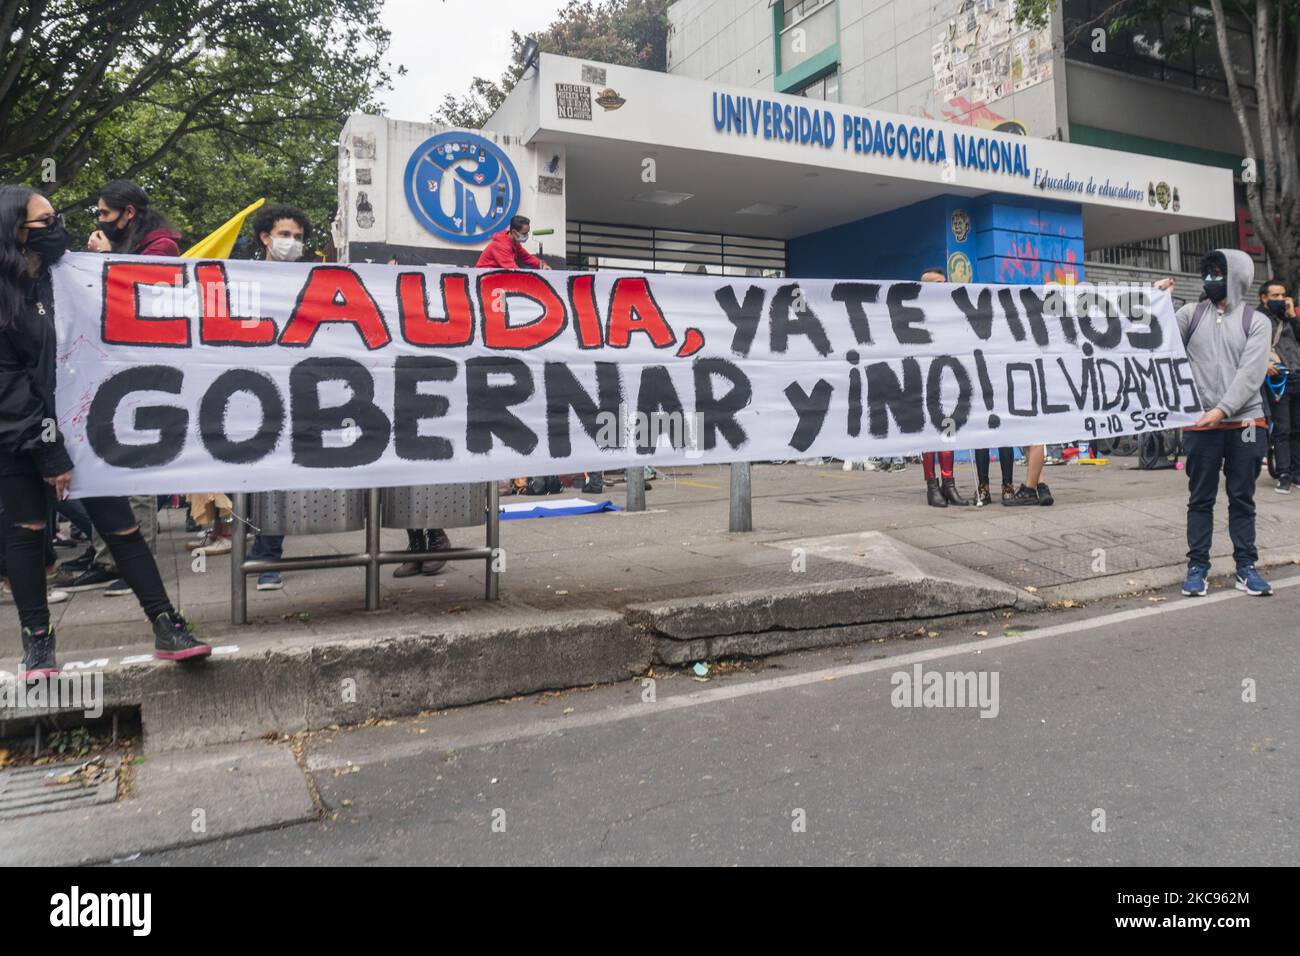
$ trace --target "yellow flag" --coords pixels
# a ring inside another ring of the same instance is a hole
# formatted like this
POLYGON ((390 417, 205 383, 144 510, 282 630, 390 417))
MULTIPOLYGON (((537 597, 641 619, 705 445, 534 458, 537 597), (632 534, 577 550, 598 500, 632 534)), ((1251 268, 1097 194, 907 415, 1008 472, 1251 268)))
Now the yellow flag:
POLYGON ((182 253, 182 257, 190 258, 223 259, 229 257, 246 218, 266 202, 264 198, 251 204, 206 237, 182 253))

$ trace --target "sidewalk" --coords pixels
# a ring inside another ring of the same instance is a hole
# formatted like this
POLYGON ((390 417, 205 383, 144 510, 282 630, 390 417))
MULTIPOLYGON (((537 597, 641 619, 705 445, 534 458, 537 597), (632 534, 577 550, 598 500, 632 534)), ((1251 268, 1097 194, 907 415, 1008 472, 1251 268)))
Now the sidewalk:
MULTIPOLYGON (((844 472, 839 466, 755 465, 752 534, 727 533, 728 470, 724 465, 677 469, 653 483, 644 512, 502 522, 505 563, 500 602, 484 603, 481 562, 452 562, 441 575, 396 580, 384 569, 381 612, 362 611, 364 580, 361 568, 286 573, 283 592, 249 592, 249 626, 229 624, 229 558, 209 558, 204 573, 192 571, 181 510, 162 512, 158 555, 170 593, 219 651, 205 671, 226 670, 220 694, 242 679, 262 684, 254 718, 208 714, 228 731, 182 732, 180 708, 166 707, 166 718, 186 744, 320 725, 338 718, 336 676, 364 672, 388 697, 367 703, 366 717, 631 676, 658 662, 677 663, 735 654, 759 654, 908 633, 925 620, 1068 599, 1084 601, 1182 580, 1185 478, 1180 471, 1137 472, 1132 459, 1114 458, 1109 466, 1068 465, 1045 470, 1057 503, 1052 508, 929 508, 919 465, 900 473, 844 472)), ((52 608, 62 663, 121 670, 123 695, 189 694, 200 679, 171 668, 132 662, 150 653, 145 622, 134 599, 90 591, 52 608)), ((1300 496, 1278 496, 1265 478, 1258 493, 1261 564, 1300 560, 1300 496)), ((361 550, 362 533, 286 539, 288 555, 361 550)), ((16 670, 18 624, 12 604, 0 607, 0 670, 16 670)), ((1216 533, 1216 573, 1231 570, 1225 503, 1221 498, 1216 533)), ((484 540, 478 529, 451 529, 453 545, 478 545, 484 540)), ((958 466, 959 488, 974 493, 973 465, 958 466)), ((384 548, 403 548, 404 532, 384 531, 384 548)), ((623 505, 621 485, 604 496, 623 505)))

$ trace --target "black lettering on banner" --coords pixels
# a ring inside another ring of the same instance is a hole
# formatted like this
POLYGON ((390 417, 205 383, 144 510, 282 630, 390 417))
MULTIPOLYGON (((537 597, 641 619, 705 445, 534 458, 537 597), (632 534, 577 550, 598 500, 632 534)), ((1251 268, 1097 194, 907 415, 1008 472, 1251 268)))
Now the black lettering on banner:
POLYGON ((772 352, 783 355, 788 349, 788 338, 792 334, 805 336, 821 356, 825 357, 831 353, 831 345, 822 323, 808 305, 806 299, 802 299, 802 308, 791 309, 801 291, 797 283, 779 286, 773 295, 769 309, 770 327, 770 347, 772 352))
POLYGON ((1130 363, 1136 375, 1143 401, 1143 409, 1149 409, 1152 403, 1151 392, 1153 386, 1158 398, 1157 404, 1164 408, 1164 402, 1161 387, 1160 376, 1155 358, 1150 358, 1144 363, 1131 357, 1126 361, 1130 363))
POLYGON ((992 411, 994 400, 994 391, 985 356, 983 350, 975 349, 974 356, 976 363, 977 375, 979 380, 982 400, 987 410, 992 411))
POLYGON ((572 447, 569 425, 571 411, 576 415, 583 429, 592 440, 596 440, 600 432, 602 415, 617 416, 624 397, 618 363, 595 361, 597 398, 593 398, 569 367, 564 362, 546 362, 544 368, 544 382, 547 405, 547 428, 549 453, 552 458, 563 458, 571 455, 572 447))
POLYGON ((176 459, 183 449, 189 418, 185 408, 158 405, 136 408, 134 418, 134 427, 139 430, 157 430, 158 440, 147 444, 124 444, 118 439, 114 424, 116 411, 126 396, 134 392, 160 391, 179 396, 182 390, 183 373, 174 367, 162 365, 149 365, 129 368, 106 379, 98 388, 87 413, 86 435, 91 448, 100 459, 113 466, 136 469, 165 465, 176 459))
POLYGON ((1018 311, 1015 305, 1012 290, 1008 288, 1003 288, 998 290, 997 296, 1005 317, 1008 328, 1016 342, 1024 342, 1026 334, 1023 324, 1020 320, 1018 311))
POLYGON ((913 282, 891 284, 887 296, 887 304, 894 336, 899 344, 929 344, 933 340, 928 330, 913 327, 916 323, 925 321, 925 311, 918 307, 905 305, 905 302, 918 298, 921 290, 921 284, 913 282))
POLYGON ((1131 358, 1126 356, 1124 360, 1124 383, 1122 388, 1123 400, 1121 410, 1127 410, 1130 405, 1130 396, 1134 397, 1144 409, 1149 408, 1149 401, 1146 389, 1146 381, 1138 372, 1138 368, 1131 358))
POLYGON ((1181 407, 1181 411, 1190 413, 1202 411, 1204 407, 1203 402, 1196 388, 1190 369, 1190 360, 1185 358, 1174 360, 1172 364, 1172 375, 1177 386, 1176 395, 1176 402, 1182 402, 1182 387, 1185 386, 1190 390, 1191 402, 1181 407))
POLYGON ((1130 346, 1136 349, 1154 351, 1160 348, 1164 341, 1163 330, 1160 320, 1149 308, 1149 304, 1144 293, 1125 290, 1117 297, 1121 315, 1137 316, 1134 322, 1146 331, 1130 330, 1127 335, 1127 340, 1130 346))
MULTIPOLYGON (((1074 402, 1076 410, 1084 410, 1088 403, 1089 383, 1093 377, 1092 372, 1093 359, 1089 356, 1083 359, 1081 370, 1081 387, 1077 386, 1069 371, 1065 357, 1058 357, 1056 361, 1069 388, 1074 402)), ((1094 394, 1093 408, 1096 409, 1096 398, 1094 394)))
POLYGON ((1030 326, 1031 333, 1036 344, 1041 347, 1048 345, 1049 341, 1049 335, 1043 315, 1044 300, 1030 288, 1020 288, 1019 293, 1020 300, 1030 326))
POLYGON ((458 374, 458 364, 453 360, 436 356, 418 355, 414 356, 398 356, 394 366, 394 445, 397 456, 403 460, 420 461, 438 461, 451 460, 455 448, 449 439, 436 435, 419 435, 421 421, 446 417, 451 403, 446 395, 424 393, 418 389, 425 382, 453 382, 458 374))
POLYGON ((979 291, 976 304, 971 302, 969 288, 965 286, 959 286, 952 291, 951 296, 954 302, 965 315, 972 330, 981 341, 986 341, 991 337, 993 323, 992 290, 983 287, 979 291))
POLYGON ((1045 361, 1040 358, 1035 360, 1036 371, 1041 403, 1042 414, 1046 415, 1070 411, 1070 406, 1066 404, 1051 404, 1048 395, 1048 377, 1045 370, 1045 361))
MULTIPOLYGON (((665 420, 685 421, 684 410, 679 396, 668 369, 662 365, 650 365, 642 368, 638 389, 637 408, 638 419, 648 423, 665 420)), ((637 454, 649 455, 655 451, 655 428, 646 428, 646 434, 635 436, 645 440, 637 444, 637 454)), ((658 429, 660 434, 667 433, 674 448, 686 447, 686 429, 658 429)))
POLYGON ((1023 417, 1032 417, 1038 415, 1038 391, 1035 379, 1035 370, 1033 365, 1029 363, 1007 363, 1006 368, 1007 394, 1007 409, 1013 415, 1023 417), (1016 399, 1016 389, 1015 374, 1021 372, 1028 374, 1029 378, 1029 386, 1028 391, 1032 404, 1030 408, 1024 409, 1017 406, 1016 399))
POLYGON ((925 428, 925 414, 923 403, 924 391, 920 366, 917 360, 909 358, 902 361, 903 379, 901 383, 892 367, 886 362, 873 363, 865 367, 868 410, 868 430, 873 437, 882 438, 889 436, 891 415, 901 434, 919 433, 925 428))
POLYGON ((215 460, 233 464, 246 464, 258 461, 270 454, 278 443, 284 426, 285 405, 278 388, 270 377, 249 369, 235 368, 221 373, 203 395, 199 409, 199 435, 204 446, 215 460), (236 441, 229 437, 227 422, 230 399, 239 391, 253 395, 261 407, 261 421, 255 433, 247 438, 236 441))
POLYGON ((752 285, 746 290, 743 304, 738 304, 734 286, 728 285, 715 290, 715 298, 735 329, 731 345, 731 351, 738 356, 747 356, 752 346, 761 316, 766 293, 760 286, 752 285))
POLYGON ((1116 408, 1124 400, 1124 374, 1122 369, 1114 362, 1108 359, 1098 358, 1095 363, 1099 376, 1099 386, 1102 399, 1102 410, 1110 410, 1116 408), (1111 393, 1108 388, 1105 374, 1108 369, 1115 374, 1115 385, 1114 398, 1110 397, 1111 393))
POLYGON ((697 359, 693 364, 697 413, 701 416, 704 450, 712 450, 717 444, 717 433, 721 432, 733 449, 741 447, 747 440, 747 435, 735 416, 752 401, 752 386, 748 378, 738 365, 720 358, 697 359), (716 375, 728 381, 731 387, 720 397, 714 394, 712 377, 716 375))
POLYGON ((391 425, 388 418, 374 403, 374 382, 367 368, 355 360, 322 357, 305 359, 292 367, 289 379, 292 426, 291 439, 292 459, 295 464, 312 468, 348 468, 373 463, 382 456, 390 441, 391 425), (351 391, 351 397, 341 406, 321 407, 320 386, 326 382, 341 382, 351 391), (357 436, 351 444, 340 447, 326 447, 324 440, 325 431, 354 430, 357 436))
POLYGON ((1079 317, 1079 327, 1081 332, 1086 339, 1098 348, 1109 350, 1113 349, 1119 344, 1122 334, 1122 324, 1118 316, 1112 315, 1097 316, 1090 310, 1079 317), (1104 319, 1105 323, 1104 329, 1099 329, 1095 323, 1098 318, 1104 319))
POLYGON ((819 379, 813 388, 811 393, 807 393, 798 382, 792 382, 785 388, 784 393, 798 417, 795 431, 789 441, 789 445, 799 451, 806 451, 815 441, 824 423, 833 391, 833 387, 824 379, 819 379))
POLYGON ((538 445, 538 437, 510 408, 526 401, 534 395, 535 385, 529 366, 521 360, 502 356, 490 356, 466 360, 467 404, 466 447, 473 454, 488 454, 494 449, 494 439, 498 439, 514 452, 529 455, 538 445), (508 384, 493 385, 490 380, 491 375, 509 375, 511 380, 508 384))
POLYGON ((833 285, 831 292, 832 300, 842 302, 845 306, 851 328, 854 334, 857 344, 874 344, 870 330, 869 321, 864 308, 864 304, 875 304, 878 300, 879 284, 859 282, 838 282, 833 285))
POLYGON ((965 425, 969 417, 972 389, 970 376, 960 361, 952 355, 943 355, 932 359, 927 376, 927 408, 932 426, 950 436, 965 425), (942 406, 942 390, 943 372, 950 369, 958 385, 958 400, 950 413, 942 406), (950 420, 951 429, 946 425, 950 420))

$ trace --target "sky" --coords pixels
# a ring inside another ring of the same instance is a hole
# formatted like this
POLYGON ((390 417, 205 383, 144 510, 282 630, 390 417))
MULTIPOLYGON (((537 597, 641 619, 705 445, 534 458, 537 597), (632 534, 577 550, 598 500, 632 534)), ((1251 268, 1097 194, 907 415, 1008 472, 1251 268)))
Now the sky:
POLYGON ((499 80, 510 59, 510 30, 526 34, 545 28, 565 4, 564 0, 385 0, 383 21, 393 35, 388 54, 394 75, 398 64, 406 66, 408 74, 393 79, 393 90, 380 92, 387 116, 402 120, 427 121, 448 92, 459 97, 468 91, 471 79, 477 75, 499 80))

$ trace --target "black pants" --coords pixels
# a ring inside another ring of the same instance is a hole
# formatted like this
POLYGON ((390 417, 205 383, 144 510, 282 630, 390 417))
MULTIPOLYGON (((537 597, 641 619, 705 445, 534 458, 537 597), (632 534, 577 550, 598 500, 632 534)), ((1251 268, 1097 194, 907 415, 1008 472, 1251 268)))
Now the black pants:
POLYGON ((1279 401, 1269 403, 1274 423, 1271 437, 1274 447, 1274 461, 1278 479, 1289 478, 1294 481, 1300 468, 1300 382, 1293 388, 1290 383, 1279 401))
MULTIPOLYGON (((49 615, 46 600, 45 555, 46 543, 51 532, 49 518, 54 500, 53 488, 36 474, 0 475, 0 502, 4 510, 5 563, 21 625, 34 631, 48 627, 49 615), (40 531, 22 526, 31 524, 44 524, 40 531)), ((130 534, 115 533, 137 525, 126 498, 92 497, 80 499, 95 529, 101 532, 123 578, 131 587, 144 611, 151 621, 160 614, 174 612, 154 559, 138 528, 130 534)))
MULTIPOLYGON (((1003 485, 1013 483, 1014 471, 1014 447, 999 447, 998 452, 1003 485)), ((976 464, 979 485, 988 485, 991 458, 989 449, 976 449, 974 453, 976 464)))
POLYGON ((1219 488, 1220 474, 1224 474, 1228 501, 1229 531, 1237 567, 1257 562, 1254 491, 1267 445, 1264 427, 1242 429, 1211 429, 1200 431, 1183 430, 1183 444, 1186 457, 1185 469, 1189 482, 1187 521, 1188 563, 1209 568, 1213 528, 1213 511, 1219 488))

